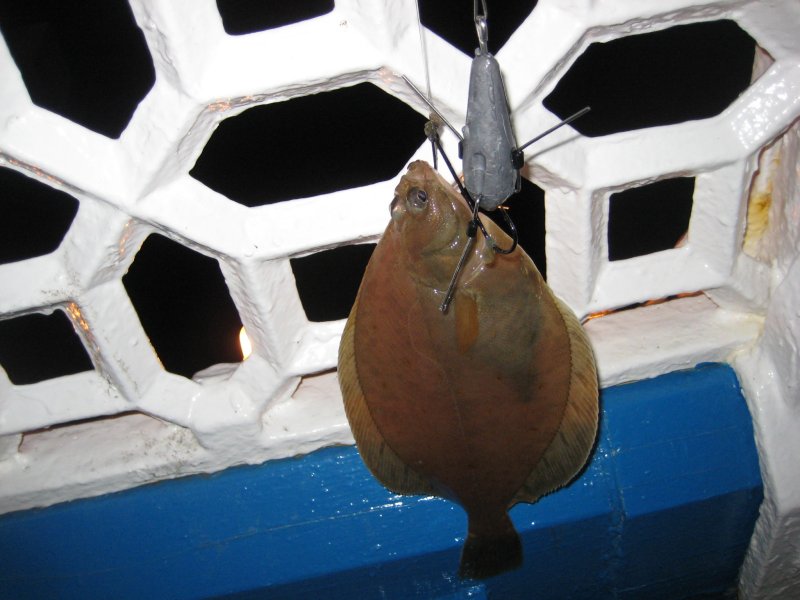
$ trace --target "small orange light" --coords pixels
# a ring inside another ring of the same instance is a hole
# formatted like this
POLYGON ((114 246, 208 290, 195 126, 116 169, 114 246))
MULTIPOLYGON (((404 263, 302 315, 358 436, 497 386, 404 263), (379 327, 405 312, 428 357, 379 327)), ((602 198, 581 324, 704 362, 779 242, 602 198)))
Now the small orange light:
POLYGON ((239 334, 239 341, 243 359, 244 360, 248 358, 252 352, 252 345, 247 335, 244 327, 241 327, 239 334))

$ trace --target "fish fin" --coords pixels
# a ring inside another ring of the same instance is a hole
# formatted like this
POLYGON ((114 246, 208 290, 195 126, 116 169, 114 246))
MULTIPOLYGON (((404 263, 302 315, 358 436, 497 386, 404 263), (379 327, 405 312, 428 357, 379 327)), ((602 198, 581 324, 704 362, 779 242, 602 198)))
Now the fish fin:
POLYGON ((521 540, 506 512, 502 514, 504 519, 489 531, 476 531, 473 520, 470 518, 469 531, 462 550, 459 571, 460 578, 483 579, 497 575, 520 567, 523 561, 523 554, 521 540))
POLYGON ((568 397, 560 427, 541 459, 516 495, 512 504, 518 501, 532 502, 570 481, 583 467, 594 444, 598 423, 598 383, 595 361, 590 342, 580 323, 569 307, 550 293, 564 322, 570 343, 571 375, 568 397))
POLYGON ((474 344, 477 339, 479 331, 478 306, 476 301, 473 296, 463 293, 459 293, 456 298, 455 305, 455 322, 457 342, 458 348, 461 353, 467 352, 474 344))
POLYGON ((355 328, 358 297, 349 316, 340 344, 338 363, 338 377, 346 414, 361 457, 374 476, 392 491, 402 494, 422 494, 431 495, 436 492, 429 481, 421 476, 402 461, 386 442, 372 418, 359 381, 355 353, 355 328))

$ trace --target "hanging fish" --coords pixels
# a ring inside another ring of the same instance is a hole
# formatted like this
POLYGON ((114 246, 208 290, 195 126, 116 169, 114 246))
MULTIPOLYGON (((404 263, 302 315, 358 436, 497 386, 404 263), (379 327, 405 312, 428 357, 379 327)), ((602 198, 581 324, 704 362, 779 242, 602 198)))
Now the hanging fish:
MULTIPOLYGON (((390 223, 371 257, 346 326, 339 351, 339 378, 347 416, 364 463, 385 486, 396 493, 436 495, 458 502, 468 514, 468 533, 461 556, 460 576, 481 579, 522 565, 521 541, 506 511, 518 501, 531 502, 568 482, 584 466, 595 438, 599 414, 596 370, 590 345, 574 313, 554 296, 530 259, 520 248, 507 255, 498 254, 479 234, 462 269, 449 311, 442 313, 439 308, 467 239, 467 224, 473 216, 462 197, 424 161, 413 162, 395 190, 390 223)), ((495 241, 508 245, 508 236, 488 219, 483 223, 495 241)))

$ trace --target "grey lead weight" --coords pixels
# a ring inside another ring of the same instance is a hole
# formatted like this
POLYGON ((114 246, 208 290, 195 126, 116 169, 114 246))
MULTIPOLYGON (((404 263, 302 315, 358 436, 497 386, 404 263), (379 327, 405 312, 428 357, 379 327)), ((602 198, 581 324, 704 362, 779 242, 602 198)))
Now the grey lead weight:
POLYGON ((504 85, 498 61, 489 53, 478 49, 471 68, 466 120, 463 132, 462 160, 465 186, 471 195, 478 201, 482 209, 492 211, 520 189, 520 174, 512 159, 516 144, 511 124, 504 85))

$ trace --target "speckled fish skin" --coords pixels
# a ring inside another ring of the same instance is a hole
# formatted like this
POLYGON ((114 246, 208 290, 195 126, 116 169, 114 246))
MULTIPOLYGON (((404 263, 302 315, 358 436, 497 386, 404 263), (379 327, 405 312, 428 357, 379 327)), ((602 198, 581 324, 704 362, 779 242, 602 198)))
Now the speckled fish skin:
MULTIPOLYGON (((339 378, 346 410, 361 456, 374 475, 388 488, 398 493, 438 495, 458 502, 468 514, 469 530, 462 553, 460 576, 481 579, 521 565, 521 542, 506 512, 517 501, 531 502, 568 482, 584 466, 596 436, 598 412, 597 376, 590 345, 575 315, 555 297, 528 256, 519 248, 509 255, 496 254, 479 232, 446 315, 438 310, 465 242, 470 212, 460 195, 424 161, 413 162, 397 187, 391 207, 392 218, 369 263, 343 335, 339 357, 339 378)), ((509 238, 488 219, 484 224, 501 247, 509 247, 509 238)))

